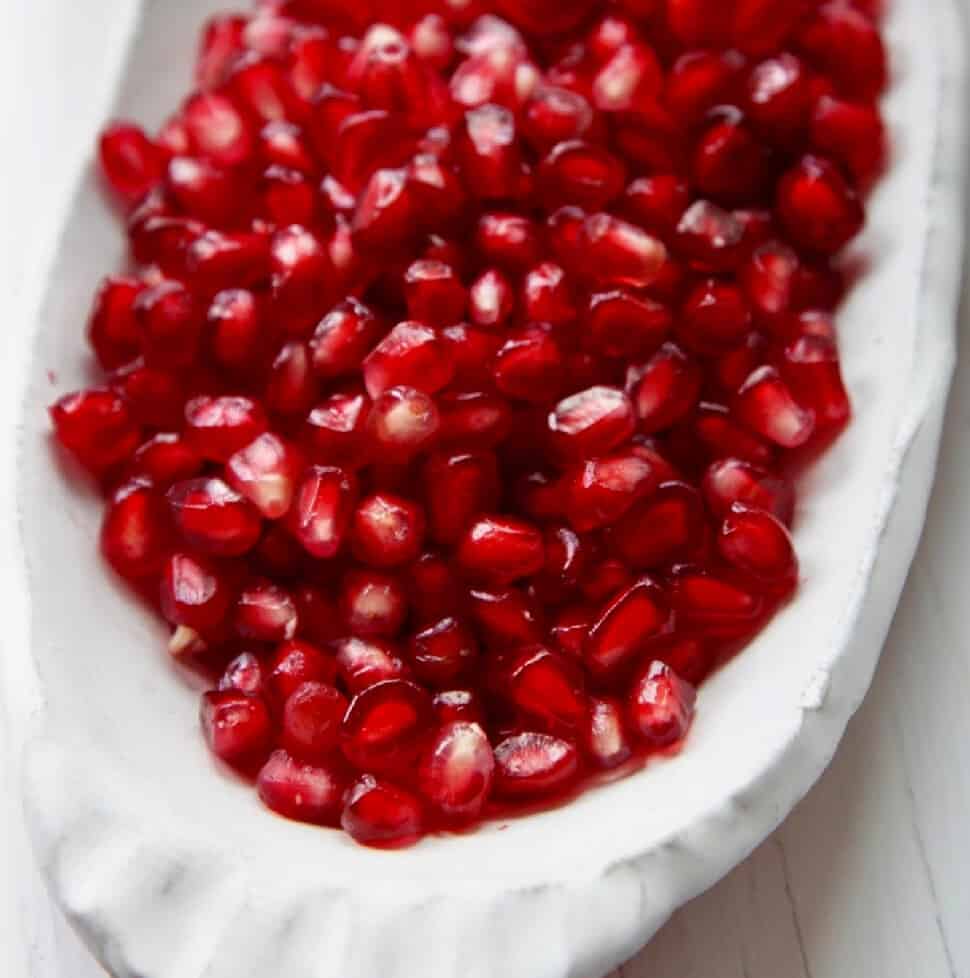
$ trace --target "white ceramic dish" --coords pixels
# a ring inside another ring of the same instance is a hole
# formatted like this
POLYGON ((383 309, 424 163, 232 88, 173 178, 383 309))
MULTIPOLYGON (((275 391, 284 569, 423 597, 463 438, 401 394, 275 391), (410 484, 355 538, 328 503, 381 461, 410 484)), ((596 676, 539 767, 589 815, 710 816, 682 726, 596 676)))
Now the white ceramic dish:
MULTIPOLYGON (((32 608, 30 647, 19 672, 30 679, 12 692, 22 704, 38 702, 26 730, 25 792, 37 853, 57 899, 100 960, 119 978, 555 978, 594 978, 635 953, 675 908, 725 874, 774 828, 820 775, 868 685, 922 524, 954 354, 954 317, 960 259, 964 94, 962 34, 951 0, 894 0, 887 27, 896 79, 884 105, 896 146, 894 165, 872 199, 868 229, 858 248, 872 266, 852 293, 840 319, 845 373, 857 406, 855 424, 804 480, 796 534, 805 579, 798 599, 749 648, 703 688, 695 728, 682 755, 589 794, 561 809, 389 854, 358 848, 341 834, 285 822, 264 811, 249 788, 216 775, 196 728, 197 696, 166 662, 161 631, 101 569, 95 550, 99 506, 73 473, 60 470, 48 443, 44 407, 56 394, 84 383, 81 326, 92 288, 103 272, 122 260, 122 239, 89 169, 70 206, 36 329, 21 441, 19 502, 32 608)), ((146 0, 113 111, 155 124, 185 89, 189 71, 182 59, 201 20, 225 0, 146 0)))

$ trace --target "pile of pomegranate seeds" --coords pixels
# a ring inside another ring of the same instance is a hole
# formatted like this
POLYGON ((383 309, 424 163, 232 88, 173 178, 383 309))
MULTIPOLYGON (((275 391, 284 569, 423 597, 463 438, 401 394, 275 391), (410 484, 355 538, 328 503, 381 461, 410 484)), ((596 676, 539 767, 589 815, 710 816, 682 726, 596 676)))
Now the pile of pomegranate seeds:
POLYGON ((214 754, 255 781, 264 804, 293 819, 342 827, 362 844, 387 846, 556 800, 680 744, 691 725, 697 684, 764 625, 796 586, 791 466, 824 446, 849 420, 832 317, 844 287, 835 257, 864 225, 863 194, 882 166, 883 129, 876 101, 887 72, 873 0, 401 0, 267 0, 249 16, 218 16, 203 29, 194 91, 154 137, 125 122, 104 131, 100 157, 105 180, 127 207, 133 271, 105 279, 96 297, 87 336, 106 377, 101 386, 62 397, 50 410, 57 438, 102 484, 108 497, 101 546, 108 561, 171 625, 170 654, 221 677, 202 702, 202 729, 214 754))

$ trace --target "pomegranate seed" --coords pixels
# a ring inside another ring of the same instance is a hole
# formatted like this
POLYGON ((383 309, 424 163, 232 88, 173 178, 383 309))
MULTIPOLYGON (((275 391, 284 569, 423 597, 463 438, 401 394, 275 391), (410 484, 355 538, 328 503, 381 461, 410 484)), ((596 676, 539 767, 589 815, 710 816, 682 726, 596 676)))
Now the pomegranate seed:
POLYGON ((749 428, 769 441, 786 448, 792 448, 804 444, 813 434, 815 427, 814 412, 803 408, 795 401, 789 388, 776 369, 769 366, 758 368, 749 376, 737 393, 734 411, 739 420, 749 428))
POLYGON ((241 200, 245 197, 240 192, 239 180, 233 173, 219 168, 208 160, 196 157, 178 156, 169 161, 166 177, 166 188, 183 211, 202 222, 219 227, 229 226, 240 217, 241 200))
POLYGON ((794 506, 794 488, 788 480, 743 460, 727 458, 711 464, 704 476, 703 489, 707 505, 716 516, 724 517, 735 503, 762 509, 772 514, 785 525, 791 525, 794 506))
POLYGON ((452 366, 452 378, 449 386, 461 390, 467 389, 473 392, 478 388, 490 386, 491 377, 491 363, 502 344, 502 338, 494 332, 472 326, 466 323, 444 328, 441 333, 441 338, 448 348, 448 358, 452 366))
POLYGON ((457 554, 460 565, 473 576, 505 585, 519 578, 530 576, 540 570, 544 564, 544 549, 541 534, 531 525, 517 520, 497 516, 481 517, 468 528, 459 544, 457 554))
POLYGON ((309 147, 306 135, 301 127, 286 121, 278 120, 267 123, 258 134, 257 150, 262 161, 266 166, 277 166, 309 176, 314 175, 317 171, 317 164, 309 147))
POLYGON ((375 454, 389 462, 405 462, 424 449, 433 441, 442 422, 436 404, 427 393, 405 386, 387 389, 374 401, 368 418, 367 431, 375 454))
POLYGON ((253 292, 246 289, 231 288, 220 291, 214 296, 206 317, 206 326, 210 355, 217 364, 230 372, 247 373, 253 371, 261 362, 265 352, 264 324, 260 304, 253 292))
POLYGON ((298 686, 286 700, 282 715, 281 728, 281 741, 283 746, 293 757, 308 761, 321 761, 339 745, 341 724, 348 707, 346 698, 334 686, 318 681, 307 681, 298 686))
POLYGON ((630 367, 627 376, 627 387, 639 420, 639 429, 648 434, 665 429, 688 413, 697 403, 701 381, 699 367, 681 349, 672 343, 665 343, 647 363, 640 367, 630 367))
POLYGON ((668 618, 660 587, 649 578, 644 577, 623 591, 605 607, 591 627, 583 647, 583 658, 590 670, 598 676, 613 674, 632 661, 643 648, 648 638, 658 632, 668 618))
POLYGON ((633 405, 627 396, 617 388, 598 386, 580 392, 561 401, 549 415, 548 423, 556 453, 562 458, 578 460, 607 453, 627 440, 634 433, 636 422, 633 405))
POLYGON ((492 782, 495 764, 491 747, 483 730, 477 723, 457 722, 442 726, 429 746, 421 764, 420 781, 422 794, 438 813, 449 821, 466 821, 478 817, 488 797, 492 782))
POLYGON ((717 201, 736 203, 755 199, 764 186, 768 159, 766 149, 754 136, 740 111, 732 107, 713 110, 708 116, 708 125, 697 139, 692 152, 691 171, 694 185, 706 196, 717 201))
POLYGON ((121 486, 113 495, 104 516, 101 534, 101 547, 105 557, 122 577, 132 580, 155 576, 160 570, 167 554, 169 537, 164 504, 152 487, 139 479, 121 486))
POLYGON ((452 368, 447 358, 447 349, 433 329, 416 322, 402 322, 392 329, 363 362, 362 371, 368 394, 374 399, 390 388, 404 386, 432 394, 446 386, 451 379, 452 368))
POLYGON ((629 696, 628 711, 630 724, 640 738, 652 748, 665 748, 677 743, 684 738, 692 722, 697 692, 664 663, 655 661, 650 663, 634 683, 629 696))
POLYGON ((101 389, 92 389, 65 395, 49 408, 49 412, 56 436, 61 445, 72 453, 84 467, 97 474, 122 462, 132 455, 140 440, 139 430, 124 399, 112 391, 101 389))
POLYGON ((309 554, 318 559, 329 559, 337 554, 348 531, 357 495, 356 479, 344 469, 334 466, 311 465, 304 473, 297 487, 287 518, 287 526, 309 554))
POLYGON ((625 169, 621 161, 602 147, 593 145, 580 140, 571 140, 557 143, 542 161, 537 175, 545 199, 551 207, 573 204, 591 210, 597 210, 607 205, 622 193, 625 185, 625 169))
POLYGON ((373 567, 384 568, 408 563, 416 559, 422 548, 425 528, 425 518, 420 506, 405 499, 389 494, 375 494, 360 502, 354 514, 351 534, 354 556, 360 561, 373 567))
POLYGON ((401 584, 396 578, 373 571, 352 571, 345 574, 340 600, 342 618, 351 634, 363 637, 392 637, 400 631, 407 614, 407 597, 401 584))
POLYGON ((139 127, 128 123, 119 122, 111 125, 103 133, 100 143, 100 161, 103 174, 113 191, 126 201, 131 202, 141 198, 161 180, 164 172, 164 159, 159 147, 152 142, 139 127))
POLYGON ((545 322, 557 326, 569 323, 575 319, 577 312, 566 272, 561 266, 551 262, 544 262, 529 271, 523 279, 521 294, 523 313, 528 320, 545 322))
POLYGON ((300 103, 280 66, 262 58, 254 51, 238 59, 232 67, 228 81, 229 88, 236 100, 246 111, 257 119, 266 122, 288 118, 301 118, 300 103))
POLYGON ((417 57, 439 71, 447 68, 451 61, 454 53, 452 40, 446 20, 438 14, 430 12, 414 23, 409 34, 409 42, 417 57))
POLYGON ((479 220, 476 231, 476 245, 485 261, 513 271, 531 267, 540 259, 540 245, 537 228, 530 219, 517 214, 492 212, 484 214, 479 220))
POLYGON ((174 482, 190 479, 199 474, 204 464, 201 458, 191 449, 179 434, 164 432, 156 435, 138 447, 132 458, 132 468, 134 476, 144 476, 157 488, 166 488, 174 482))
POLYGON ((746 110, 753 123, 770 138, 779 143, 791 142, 804 127, 809 110, 811 97, 807 72, 801 60, 789 53, 784 52, 774 57, 766 59, 753 67, 747 79, 746 98, 746 110))
POLYGON ((191 147, 194 152, 209 159, 218 166, 236 166, 252 156, 254 144, 253 135, 244 116, 228 97, 217 93, 206 92, 193 95, 183 107, 183 118, 191 147))
POLYGON ((229 609, 232 598, 230 587, 217 569, 202 559, 185 554, 174 554, 166 562, 161 582, 160 603, 165 618, 171 623, 200 631, 206 631, 221 623, 229 609))
POLYGON ((687 569, 673 580, 670 592, 672 605, 688 627, 710 637, 730 639, 748 634, 755 629, 764 607, 762 598, 726 580, 707 574, 687 569))
POLYGON ((492 642, 501 645, 519 645, 540 641, 541 631, 536 609, 523 593, 514 589, 500 590, 475 589, 469 592, 469 611, 479 627, 483 630, 492 642))
POLYGON ((422 260, 409 265, 405 278, 405 289, 409 314, 413 320, 435 327, 450 326, 463 318, 467 302, 467 294, 454 270, 442 262, 422 260))
POLYGON ((660 483, 661 475, 657 467, 634 452, 625 452, 586 462, 572 473, 566 489, 565 509, 570 525, 578 532, 585 532, 606 526, 616 521, 640 499, 652 492, 660 483))
POLYGON ((265 168, 261 178, 261 213, 271 222, 278 225, 308 225, 314 223, 317 213, 317 192, 305 175, 299 171, 276 165, 265 168))
POLYGON ((664 96, 665 103, 676 117, 693 124, 700 119, 706 111, 718 104, 731 104, 739 75, 745 61, 735 51, 691 50, 679 56, 671 67, 665 81, 664 96))
POLYGON ((273 413, 286 417, 304 415, 317 396, 317 381, 312 369, 311 354, 306 344, 293 341, 282 345, 271 367, 265 394, 266 408, 273 413))
POLYGON ((593 110, 586 98, 580 93, 563 88, 541 85, 533 93, 527 104, 520 124, 524 138, 539 152, 551 150, 558 143, 580 138, 586 134, 593 124, 593 110))
POLYGON ((358 370, 367 355, 384 334, 386 328, 370 309, 355 299, 347 298, 323 318, 315 330, 311 344, 314 368, 318 375, 327 379, 358 370))
POLYGON ((355 696, 342 723, 340 742, 344 755, 358 768, 379 773, 397 771, 414 763, 433 722, 432 700, 422 687, 404 679, 390 679, 370 686, 355 696))
POLYGON ((672 318, 670 310, 664 305, 649 298, 640 298, 620 289, 608 292, 595 293, 590 298, 583 339, 585 347, 592 353, 613 358, 626 358, 647 357, 655 352, 670 332, 672 318))
POLYGON ((339 826, 344 796, 347 786, 346 777, 340 769, 333 764, 321 765, 304 763, 293 758, 284 750, 275 750, 258 774, 257 785, 259 797, 268 808, 289 819, 318 825, 339 826))
POLYGON ((591 275, 601 286, 626 285, 640 287, 648 285, 655 279, 665 259, 666 252, 662 243, 638 227, 608 214, 600 213, 588 217, 584 223, 582 233, 582 246, 586 248, 591 275))
POLYGON ((546 733, 526 732, 507 737, 495 749, 495 791, 501 795, 512 798, 549 796, 561 792, 570 785, 578 773, 579 765, 578 753, 574 745, 568 741, 546 733))
POLYGON ((447 688, 466 675, 478 658, 478 646, 474 637, 462 622, 452 617, 445 617, 418 632, 410 639, 409 658, 416 676, 423 682, 437 688, 447 688))
POLYGON ((153 428, 174 428, 182 424, 185 393, 179 380, 172 372, 146 366, 140 358, 115 372, 110 377, 112 390, 123 399, 133 422, 153 428))
POLYGON ((777 4, 769 0, 740 0, 734 13, 733 24, 733 36, 738 47, 746 54, 759 54, 782 46, 803 15, 803 9, 799 5, 777 4))
POLYGON ((498 395, 483 391, 443 394, 439 400, 441 411, 441 441, 453 448, 485 448, 496 445, 506 439, 512 424, 512 411, 507 401, 498 395))
POLYGON ((608 530, 610 550, 634 568, 642 569, 658 567, 686 557, 705 539, 705 517, 702 500, 696 489, 684 483, 670 482, 663 484, 652 496, 636 505, 608 530))
POLYGON ((714 279, 708 279, 698 285, 689 293, 681 310, 681 316, 677 331, 678 339, 691 351, 701 355, 717 355, 738 346, 748 334, 751 323, 751 311, 744 294, 736 285, 721 282, 714 279))
POLYGON ((409 678, 409 669, 400 656, 397 649, 389 643, 375 638, 364 639, 358 638, 345 638, 336 643, 336 659, 339 675, 346 688, 353 694, 357 694, 374 685, 388 680, 409 678))
POLYGON ((511 332, 496 356, 493 372, 495 384, 501 392, 512 398, 535 403, 545 403, 555 399, 563 385, 563 363, 561 351, 548 327, 536 324, 511 332))
POLYGON ((494 507, 498 500, 499 490, 498 476, 495 458, 489 453, 431 454, 424 468, 429 534, 436 543, 450 545, 457 543, 477 515, 494 507))
POLYGON ((232 62, 244 51, 243 35, 246 27, 246 19, 241 16, 223 14, 213 17, 206 23, 202 36, 197 59, 195 75, 197 84, 204 89, 215 88, 225 80, 232 62))
POLYGON ((675 243, 677 248, 691 264, 698 271, 718 273, 728 271, 737 267, 743 259, 743 227, 735 216, 707 200, 699 200, 692 204, 682 215, 677 225, 675 243))
POLYGON ((341 825, 345 831, 361 844, 382 848, 408 845, 419 838, 423 830, 423 813, 420 801, 409 793, 387 782, 379 780, 368 774, 363 776, 352 786, 347 794, 341 819, 341 825))
POLYGON ((574 665, 556 653, 541 646, 535 646, 518 652, 508 669, 506 693, 511 702, 532 721, 554 730, 573 730, 583 724, 586 718, 588 703, 582 688, 581 678, 574 665))
POLYGON ((604 770, 611 770, 623 764, 630 759, 633 753, 633 747, 625 727, 624 713, 621 704, 615 700, 606 698, 598 698, 591 701, 587 725, 584 731, 583 744, 586 755, 597 768, 604 770))
POLYGON ((242 637, 265 642, 277 642, 292 638, 296 632, 298 624, 297 610, 291 595, 281 587, 266 581, 254 581, 243 589, 237 600, 234 618, 235 631, 242 637))
POLYGON ((469 312, 471 320, 476 324, 489 327, 502 326, 510 316, 514 307, 514 297, 511 286, 500 270, 487 268, 472 284, 469 295, 469 312))
POLYGON ((334 685, 337 677, 337 665, 335 660, 314 645, 302 640, 291 639, 279 644, 269 664, 266 682, 268 694, 273 702, 282 706, 297 689, 307 683, 316 682, 334 685))
POLYGON ((351 391, 347 393, 335 393, 319 404, 308 413, 304 427, 305 442, 312 457, 321 461, 328 460, 338 464, 352 466, 359 461, 370 402, 364 393, 351 391))
POLYGON ((724 519, 717 540, 718 549, 723 557, 731 564, 760 581, 775 583, 792 582, 797 575, 797 564, 791 539, 785 526, 776 518, 766 511, 748 508, 736 502, 724 519))
POLYGON ((864 220, 863 209, 857 195, 832 163, 820 157, 806 155, 784 175, 778 185, 777 208, 779 218, 794 242, 807 250, 828 254, 838 251, 860 231, 864 220))
POLYGON ((819 428, 839 427, 847 422, 851 413, 849 399, 842 380, 836 344, 830 336, 807 334, 798 338, 785 348, 782 371, 799 401, 814 413, 816 423, 819 428))
POLYGON ((267 428, 267 423, 264 411, 259 403, 247 397, 233 396, 210 397, 200 396, 188 402, 185 409, 186 428, 185 432, 188 442, 202 457, 213 461, 226 462, 238 451, 248 445, 267 428))
POLYGON ((109 277, 104 279, 97 293, 88 324, 88 339, 101 366, 108 370, 122 366, 138 356, 141 351, 141 337, 134 310, 135 302, 143 288, 142 283, 135 279, 109 277))
POLYGON ((135 301, 134 311, 141 335, 141 345, 148 365, 168 369, 177 369, 191 366, 196 359, 203 326, 203 312, 194 296, 179 282, 167 281, 140 292, 135 301))
POLYGON ((352 227, 354 244, 361 249, 375 251, 389 251, 405 244, 412 237, 416 217, 413 197, 409 190, 406 171, 402 169, 379 169, 373 174, 360 197, 354 214, 352 227))
POLYGON ((270 716, 265 704, 261 699, 233 691, 211 691, 204 694, 201 709, 201 722, 205 738, 212 752, 221 760, 235 767, 246 769, 254 764, 261 764, 270 750, 272 733, 270 716))
POLYGON ((166 496, 174 525, 184 540, 192 546, 208 554, 223 556, 238 556, 251 550, 260 535, 261 527, 260 514, 246 499, 218 478, 199 478, 174 484, 167 492, 166 496))
POLYGON ((470 191, 479 198, 497 200, 516 197, 521 168, 521 153, 517 139, 514 116, 507 108, 493 104, 485 104, 466 112, 464 129, 458 146, 464 180, 470 191))
POLYGON ((327 307, 327 294, 326 283, 332 276, 331 265, 323 242, 313 232, 298 225, 292 225, 275 231, 270 243, 270 258, 272 305, 284 331, 292 337, 306 339, 327 307))
POLYGON ((481 724, 484 718, 483 709, 475 691, 466 689, 438 691, 434 696, 433 705, 437 721, 442 725, 456 723, 481 724))
POLYGON ((231 661, 226 667, 217 687, 221 691, 234 691, 253 696, 260 695, 264 689, 264 678, 262 662, 252 653, 244 652, 231 661))
POLYGON ((277 519, 287 514, 293 499, 294 485, 302 467, 302 462, 295 450, 272 433, 264 433, 229 458, 226 466, 227 480, 231 486, 253 503, 267 519, 277 519))
POLYGON ((823 95, 816 103, 812 114, 810 131, 813 148, 844 165, 860 183, 865 184, 872 180, 882 168, 886 150, 885 130, 877 109, 871 104, 846 101, 823 95))
POLYGON ((409 590, 409 600, 415 623, 425 625, 459 613, 462 600, 452 568, 442 557, 430 552, 424 554, 414 563, 408 567, 405 575, 409 590))

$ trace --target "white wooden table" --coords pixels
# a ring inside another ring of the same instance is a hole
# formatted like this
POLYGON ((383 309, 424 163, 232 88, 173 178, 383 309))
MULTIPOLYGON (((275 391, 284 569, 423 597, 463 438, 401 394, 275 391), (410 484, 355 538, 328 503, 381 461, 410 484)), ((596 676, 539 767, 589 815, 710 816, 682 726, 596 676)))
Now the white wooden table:
MULTIPOLYGON (((970 582, 970 504, 970 340, 954 383, 939 473, 924 538, 870 695, 852 724, 830 770, 784 825, 724 881, 680 911, 642 954, 620 970, 624 978, 970 978, 970 582)), ((43 222, 30 220, 64 185, 66 166, 95 126, 89 110, 73 101, 70 87, 56 72, 59 46, 79 42, 94 28, 83 23, 83 6, 49 0, 0 0, 0 63, 8 74, 0 89, 18 99, 19 135, 8 140, 8 120, 0 157, 0 229, 0 305, 4 308, 42 249, 43 222)), ((16 792, 3 758, 5 731, 0 723, 0 976, 15 978, 105 978, 47 900, 29 858, 16 792)), ((0 458, 10 458, 18 387, 3 345, 21 325, 15 315, 0 322, 0 458)), ((10 560, 13 532, 9 465, 0 487, 0 615, 19 586, 10 560)), ((22 640, 20 633, 0 625, 0 648, 22 640)), ((103 71, 95 52, 83 70, 103 71)))

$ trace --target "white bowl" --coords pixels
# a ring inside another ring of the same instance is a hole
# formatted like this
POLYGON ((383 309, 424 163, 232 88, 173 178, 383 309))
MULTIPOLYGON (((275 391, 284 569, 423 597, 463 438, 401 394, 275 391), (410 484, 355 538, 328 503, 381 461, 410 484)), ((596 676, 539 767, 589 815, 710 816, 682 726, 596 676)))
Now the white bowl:
MULTIPOLYGON (((19 502, 32 605, 30 649, 11 650, 28 681, 9 691, 21 705, 37 702, 25 739, 25 791, 36 850, 55 896, 99 959, 120 978, 586 978, 602 974, 639 950, 676 907, 716 881, 768 835, 819 777, 867 687, 922 525, 954 355, 954 326, 961 237, 963 70, 960 24, 951 0, 894 0, 887 25, 896 79, 884 105, 896 148, 892 168, 871 199, 869 226, 857 249, 870 265, 840 314, 843 363, 857 411, 853 426, 803 480, 796 535, 804 579, 799 596, 746 651, 703 686, 695 727, 682 754, 585 795, 561 809, 388 853, 361 849, 340 833, 286 822, 263 810, 251 789, 218 774, 197 733, 197 694, 167 662, 163 631, 103 569, 96 551, 99 503, 74 471, 62 471, 49 444, 45 407, 58 393, 86 383, 82 328, 92 289, 104 271, 123 261, 123 238, 88 166, 69 210, 36 331, 21 441, 19 502)), ((186 56, 201 20, 225 0, 146 0, 114 111, 156 124, 188 86, 186 56)))

